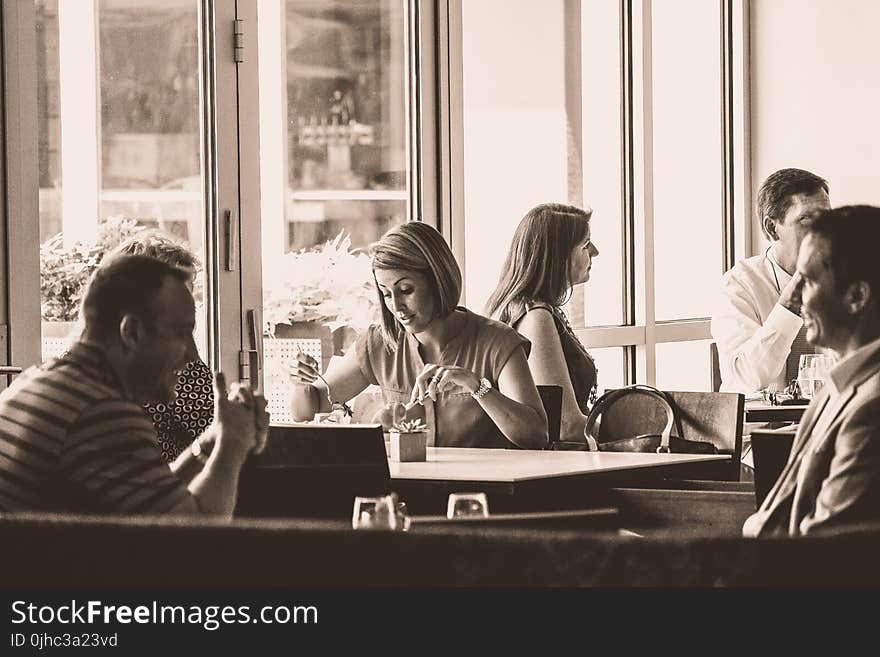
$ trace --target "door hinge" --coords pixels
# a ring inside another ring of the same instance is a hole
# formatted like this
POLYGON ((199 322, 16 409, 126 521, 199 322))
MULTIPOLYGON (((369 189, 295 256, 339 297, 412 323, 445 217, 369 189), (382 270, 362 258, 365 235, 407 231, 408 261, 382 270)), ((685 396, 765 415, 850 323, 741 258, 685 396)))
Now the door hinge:
POLYGON ((258 354, 256 350, 243 350, 239 352, 239 381, 243 383, 248 383, 253 387, 257 387, 259 380, 259 365, 258 354))
POLYGON ((243 19, 234 19, 233 34, 233 45, 234 63, 244 63, 245 38, 243 24, 244 23, 243 19))

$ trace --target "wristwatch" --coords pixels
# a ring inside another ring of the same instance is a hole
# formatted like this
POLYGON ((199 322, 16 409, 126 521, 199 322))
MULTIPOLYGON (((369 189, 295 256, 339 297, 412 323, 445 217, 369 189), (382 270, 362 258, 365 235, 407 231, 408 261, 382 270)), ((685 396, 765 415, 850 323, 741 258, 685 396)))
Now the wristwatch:
POLYGON ((190 450, 193 457, 197 460, 201 462, 205 459, 205 455, 201 447, 199 438, 197 438, 191 443, 190 450))
POLYGON ((492 389, 492 383, 486 378, 484 377, 480 379, 480 384, 477 390, 470 395, 475 399, 479 401, 484 396, 492 389))

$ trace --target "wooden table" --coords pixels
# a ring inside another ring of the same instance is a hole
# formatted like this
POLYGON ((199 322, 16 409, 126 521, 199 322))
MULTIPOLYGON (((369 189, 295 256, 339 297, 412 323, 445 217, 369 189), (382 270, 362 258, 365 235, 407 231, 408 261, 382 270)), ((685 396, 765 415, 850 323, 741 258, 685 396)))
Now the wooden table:
POLYGON ((389 462, 392 486, 416 513, 440 513, 444 511, 446 498, 450 492, 483 491, 489 496, 490 510, 513 512, 535 510, 582 508, 590 504, 590 491, 624 485, 636 485, 670 476, 698 477, 701 467, 715 463, 729 462, 731 456, 723 454, 710 455, 552 451, 428 447, 426 462, 389 462))
POLYGON ((772 405, 762 402, 746 402, 745 407, 745 422, 799 422, 808 405, 772 405))

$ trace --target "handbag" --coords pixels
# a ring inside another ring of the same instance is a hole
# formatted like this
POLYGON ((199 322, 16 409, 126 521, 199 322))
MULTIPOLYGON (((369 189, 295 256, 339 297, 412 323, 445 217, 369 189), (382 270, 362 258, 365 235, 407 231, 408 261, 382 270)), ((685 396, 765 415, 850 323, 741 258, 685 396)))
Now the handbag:
POLYGON ((717 447, 712 443, 681 438, 682 429, 680 420, 666 393, 653 387, 642 384, 637 384, 607 392, 597 400, 588 417, 584 432, 587 448, 591 451, 709 454, 718 453, 717 447), (645 395, 658 401, 665 409, 667 416, 666 425, 661 434, 647 433, 630 438, 599 442, 596 430, 596 422, 613 404, 630 395, 645 395), (678 435, 673 434, 674 427, 678 435))

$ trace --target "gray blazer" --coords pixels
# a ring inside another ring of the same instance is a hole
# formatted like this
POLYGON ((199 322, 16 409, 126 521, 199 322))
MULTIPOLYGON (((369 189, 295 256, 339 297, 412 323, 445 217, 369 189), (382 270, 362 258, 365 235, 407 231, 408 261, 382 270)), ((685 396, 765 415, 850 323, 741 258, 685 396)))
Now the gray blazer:
POLYGON ((880 520, 880 340, 875 340, 843 360, 832 370, 828 384, 815 398, 806 411, 796 434, 787 464, 758 511, 746 520, 742 532, 747 536, 786 535, 797 536, 827 528, 880 520))

